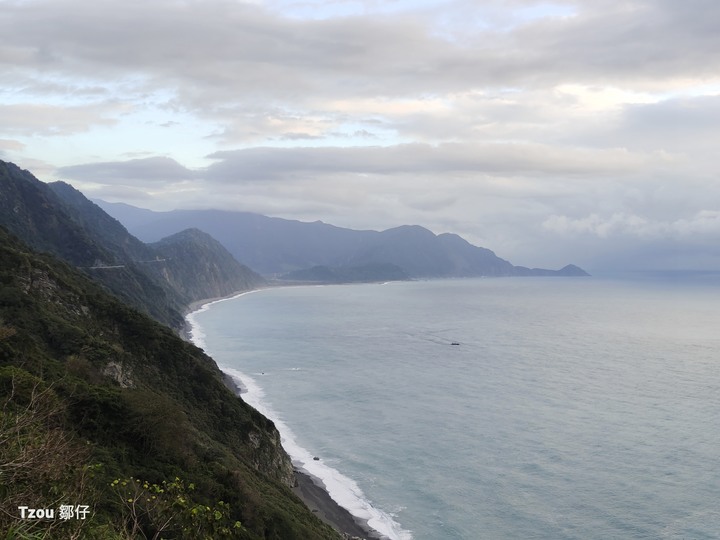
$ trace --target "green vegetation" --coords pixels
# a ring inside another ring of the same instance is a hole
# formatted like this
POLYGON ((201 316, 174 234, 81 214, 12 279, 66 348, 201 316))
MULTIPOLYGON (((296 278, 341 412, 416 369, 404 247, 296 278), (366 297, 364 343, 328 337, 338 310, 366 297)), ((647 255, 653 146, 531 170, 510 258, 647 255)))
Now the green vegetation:
POLYGON ((153 533, 151 538, 159 538, 171 536, 178 537, 217 539, 232 538, 245 531, 241 523, 230 518, 230 506, 220 500, 215 507, 211 507, 193 502, 192 493, 194 489, 193 483, 187 486, 177 477, 171 482, 164 481, 159 485, 131 478, 126 480, 116 479, 109 485, 116 493, 120 502, 124 519, 124 534, 132 538, 139 536, 149 538, 149 531, 153 533))
POLYGON ((93 539, 159 538, 321 539, 340 536, 319 520, 291 493, 292 469, 273 424, 226 388, 216 364, 196 347, 179 339, 171 330, 120 302, 83 274, 48 255, 35 254, 0 228, 0 532, 0 540, 15 538, 84 538, 93 539), (58 509, 62 505, 86 505, 90 510, 87 519, 20 520, 18 506, 58 509))
POLYGON ((238 291, 254 288, 265 282, 261 277, 235 260, 219 243, 201 231, 185 231, 150 246, 133 237, 118 221, 112 218, 78 191, 63 182, 45 184, 15 165, 0 160, 0 224, 34 250, 49 253, 80 269, 121 300, 177 331, 184 326, 183 312, 188 304, 200 299, 224 296, 238 291))

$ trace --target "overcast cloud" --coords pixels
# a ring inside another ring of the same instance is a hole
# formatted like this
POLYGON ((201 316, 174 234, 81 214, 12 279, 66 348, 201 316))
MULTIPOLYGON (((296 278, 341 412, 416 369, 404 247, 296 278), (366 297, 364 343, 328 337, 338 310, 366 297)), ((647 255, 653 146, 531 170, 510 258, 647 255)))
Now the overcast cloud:
POLYGON ((572 261, 590 270, 652 268, 716 268, 720 260, 720 185, 715 158, 720 121, 720 4, 707 0, 481 1, 193 0, 0 0, 0 156, 30 170, 44 180, 66 179, 90 196, 156 209, 189 208, 237 209, 358 228, 382 229, 406 223, 422 224, 437 233, 452 231, 520 265, 557 267, 572 261))

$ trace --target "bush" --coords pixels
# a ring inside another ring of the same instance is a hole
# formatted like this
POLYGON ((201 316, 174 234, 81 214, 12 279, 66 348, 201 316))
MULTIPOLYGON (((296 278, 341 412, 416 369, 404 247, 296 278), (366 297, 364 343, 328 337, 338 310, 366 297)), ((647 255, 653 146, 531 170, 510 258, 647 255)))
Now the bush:
POLYGON ((43 384, 41 380, 19 368, 5 367, 0 369, 0 391, 5 397, 0 405, 0 510, 0 530, 8 531, 6 538, 34 538, 35 533, 56 536, 78 539, 86 522, 80 520, 19 522, 18 507, 24 506, 56 509, 63 504, 93 504, 95 493, 90 485, 94 467, 89 465, 89 452, 71 433, 63 428, 65 409, 52 388, 43 384))
POLYGON ((131 538, 157 539, 164 538, 207 540, 226 538, 237 538, 245 530, 239 521, 233 521, 230 517, 230 506, 222 501, 217 502, 214 506, 203 505, 193 499, 194 484, 185 485, 178 476, 172 482, 163 481, 158 484, 131 478, 129 479, 116 479, 109 485, 116 494, 121 508, 121 529, 131 538))

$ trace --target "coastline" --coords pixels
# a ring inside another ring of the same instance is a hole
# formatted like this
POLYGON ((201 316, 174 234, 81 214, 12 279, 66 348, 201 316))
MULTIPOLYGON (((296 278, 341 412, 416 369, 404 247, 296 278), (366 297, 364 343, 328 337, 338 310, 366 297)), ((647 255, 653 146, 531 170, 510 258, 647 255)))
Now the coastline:
POLYGON ((382 540, 382 536, 352 516, 349 511, 337 504, 330 496, 325 489, 315 483, 311 476, 295 468, 295 486, 291 489, 315 515, 342 534, 349 540, 382 540))
POLYGON ((188 316, 200 310, 207 305, 218 301, 227 300, 244 293, 256 291, 261 289, 252 289, 250 290, 237 292, 224 296, 203 299, 192 302, 185 308, 182 313, 184 321, 183 327, 179 330, 180 337, 184 340, 192 343, 193 342, 191 333, 192 327, 188 319, 188 316))
MULTIPOLYGON (((365 522, 357 518, 333 499, 325 488, 309 474, 294 466, 295 478, 295 484, 291 489, 310 511, 341 534, 347 540, 382 540, 386 538, 372 528, 365 522)), ((249 291, 243 291, 222 297, 206 299, 192 302, 184 313, 185 323, 180 336, 187 341, 193 343, 192 326, 188 320, 188 316, 214 302, 231 299, 244 294, 265 289, 254 289, 249 291)), ((240 398, 248 390, 241 386, 233 376, 221 369, 226 386, 240 398)))

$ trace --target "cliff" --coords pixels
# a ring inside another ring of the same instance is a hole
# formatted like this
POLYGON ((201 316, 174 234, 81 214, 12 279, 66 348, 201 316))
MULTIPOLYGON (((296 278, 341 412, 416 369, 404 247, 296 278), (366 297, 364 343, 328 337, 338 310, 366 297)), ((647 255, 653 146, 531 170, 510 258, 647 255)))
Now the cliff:
POLYGON ((212 297, 226 296, 235 292, 255 289, 267 283, 262 277, 235 260, 231 254, 217 241, 209 235, 197 229, 187 229, 148 246, 155 252, 158 261, 147 263, 147 272, 159 277, 181 295, 184 302, 188 303, 212 297))
POLYGON ((220 244, 198 231, 177 235, 153 246, 147 245, 129 233, 125 227, 71 186, 62 182, 45 184, 13 164, 0 161, 0 223, 34 249, 53 254, 86 273, 119 298, 175 330, 182 329, 184 322, 182 315, 190 302, 201 299, 222 296, 256 287, 264 283, 261 277, 235 260, 220 244))
POLYGON ((88 505, 93 519, 20 522, 11 512, 0 512, 0 530, 26 534, 41 533, 51 537, 118 538, 159 535, 164 538, 321 539, 339 536, 320 521, 290 491, 294 471, 273 424, 226 389, 220 370, 201 350, 177 337, 171 330, 117 300, 82 273, 48 255, 35 253, 0 229, 0 508, 11 509, 30 504, 52 509, 65 504, 88 505))

